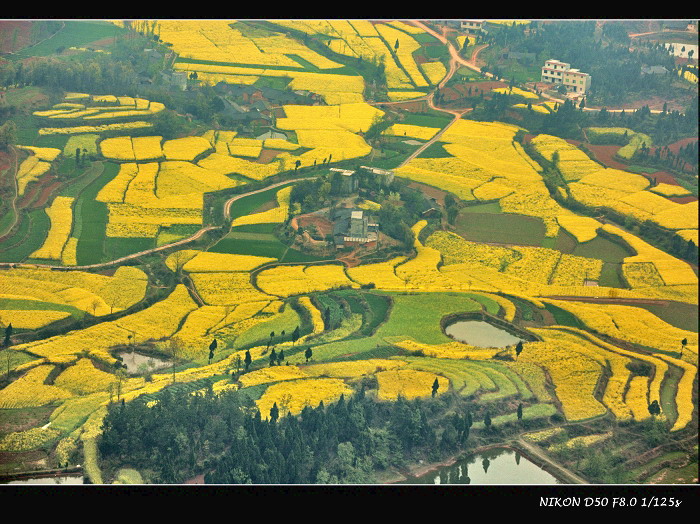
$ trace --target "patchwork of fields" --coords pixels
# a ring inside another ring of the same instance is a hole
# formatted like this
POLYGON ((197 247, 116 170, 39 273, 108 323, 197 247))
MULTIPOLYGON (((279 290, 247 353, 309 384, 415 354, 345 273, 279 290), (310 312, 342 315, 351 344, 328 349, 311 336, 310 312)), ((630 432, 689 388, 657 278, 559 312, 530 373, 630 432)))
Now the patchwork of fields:
MULTIPOLYGON (((623 424, 651 419, 649 405, 656 401, 672 433, 697 427, 698 334, 679 313, 698 306, 698 268, 651 245, 621 226, 571 211, 567 201, 653 223, 698 244, 697 201, 680 205, 669 198, 686 194, 681 186, 652 185, 646 176, 603 167, 578 148, 555 136, 537 135, 530 142, 540 156, 556 164, 564 180, 562 199, 554 199, 544 180, 543 167, 523 149, 516 125, 460 119, 442 134, 439 145, 395 170, 395 176, 449 192, 463 205, 453 228, 431 217, 412 224, 413 248, 351 267, 291 247, 278 230, 300 211, 289 203, 299 170, 344 161, 368 162, 373 150, 365 134, 386 113, 365 100, 365 78, 302 42, 296 33, 314 37, 337 56, 384 64, 390 100, 426 95, 448 73, 442 60, 425 56, 433 37, 408 23, 355 20, 283 20, 257 26, 243 22, 162 20, 159 38, 172 45, 176 71, 196 72, 201 82, 253 85, 261 79, 284 78, 290 89, 316 93, 323 101, 315 105, 280 105, 274 125, 286 138, 256 138, 231 129, 211 129, 196 135, 166 140, 154 132, 155 117, 168 109, 163 103, 127 96, 69 93, 58 104, 34 112, 38 144, 23 144, 16 173, 16 198, 40 192, 61 163, 77 166, 81 156, 93 158, 75 181, 61 185, 43 205, 31 208, 0 243, 0 325, 8 339, 0 354, 0 411, 47 407, 55 408, 46 427, 14 430, 0 439, 0 452, 11 453, 47 446, 65 453, 94 438, 109 403, 144 398, 153 404, 168 387, 199 393, 212 386, 217 393, 250 388, 264 420, 274 404, 284 413, 298 414, 307 405, 327 404, 363 388, 383 401, 429 397, 455 394, 482 404, 504 406, 502 424, 513 418, 518 401, 525 405, 525 418, 546 426, 555 414, 567 422, 593 421, 607 416, 623 424), (527 335, 522 349, 473 346, 445 334, 446 320, 478 317, 527 335), (214 224, 215 204, 238 194, 218 238, 191 245, 173 245, 214 224), (125 351, 168 362, 160 371, 149 365, 129 374, 120 364, 125 351), (118 265, 111 261, 141 252, 145 255, 118 265), (259 192, 273 181, 286 184, 259 192)), ((434 125, 394 123, 382 135, 429 141, 442 127, 436 118, 434 125)))

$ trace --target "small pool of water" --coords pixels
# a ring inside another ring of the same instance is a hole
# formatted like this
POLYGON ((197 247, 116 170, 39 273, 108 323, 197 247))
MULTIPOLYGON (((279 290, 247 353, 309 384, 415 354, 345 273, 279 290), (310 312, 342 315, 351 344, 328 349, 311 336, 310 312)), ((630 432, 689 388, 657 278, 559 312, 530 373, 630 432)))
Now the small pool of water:
POLYGON ((516 344, 523 339, 509 333, 503 329, 495 326, 485 321, 477 320, 463 320, 452 323, 445 328, 445 333, 449 336, 461 342, 479 347, 485 347, 502 348, 516 344))
POLYGON ((169 360, 139 353, 138 352, 125 351, 117 354, 117 356, 121 357, 123 363, 126 367, 128 373, 133 374, 138 374, 156 371, 171 366, 171 362, 169 360))
POLYGON ((402 482, 402 484, 453 484, 492 485, 518 485, 531 484, 542 485, 563 484, 557 478, 545 471, 513 449, 507 448, 496 448, 476 454, 470 455, 458 461, 453 465, 443 467, 422 476, 402 482))
POLYGON ((9 485, 29 484, 46 485, 63 485, 82 484, 84 483, 82 475, 65 475, 67 476, 47 477, 37 477, 18 480, 2 483, 9 485))

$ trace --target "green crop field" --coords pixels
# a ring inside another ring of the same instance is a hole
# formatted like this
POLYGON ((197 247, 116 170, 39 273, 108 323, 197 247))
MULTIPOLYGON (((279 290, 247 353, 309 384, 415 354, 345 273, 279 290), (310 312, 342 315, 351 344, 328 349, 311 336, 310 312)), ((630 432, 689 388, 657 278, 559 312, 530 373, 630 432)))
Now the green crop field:
POLYGON ((456 220, 456 232, 468 240, 478 242, 491 242, 509 244, 537 246, 542 246, 545 239, 545 225, 541 219, 529 216, 506 213, 497 214, 489 212, 474 212, 467 206, 468 212, 461 211, 456 220))
POLYGON ((86 44, 107 38, 113 38, 120 34, 123 30, 110 23, 102 21, 87 22, 87 21, 65 20, 63 28, 46 40, 35 45, 30 48, 24 49, 16 53, 14 59, 21 59, 33 56, 46 56, 55 53, 57 49, 63 48, 84 46, 86 44))
MULTIPOLYGON (((336 19, 212 20, 5 20, 0 35, 0 60, 0 456, 0 483, 9 474, 75 468, 92 484, 386 484, 482 449, 513 446, 523 453, 521 437, 550 457, 552 467, 591 484, 693 482, 697 476, 698 400, 697 201, 665 185, 649 186, 648 175, 662 170, 697 195, 697 124, 691 120, 698 88, 693 74, 641 83, 626 35, 631 32, 682 33, 686 23, 659 21, 489 20, 480 35, 447 21, 336 19), (531 85, 554 48, 593 79, 584 104, 524 110, 515 103, 557 96, 557 86, 531 85), (623 126, 655 147, 648 156, 637 140, 627 166, 602 153, 590 161, 591 133, 614 133, 623 126), (410 163, 407 159, 438 132, 440 137, 410 163), (470 67, 450 62, 463 45, 470 67), (517 94, 502 97, 493 91, 510 84, 517 94), (331 217, 333 235, 316 218, 331 217), (326 237, 309 239, 306 224, 326 237), (552 445, 565 442, 577 445, 564 452, 552 445), (425 212, 426 199, 440 205, 425 212)), ((649 64, 665 63, 666 49, 644 48, 649 64)))
POLYGON ((77 265, 85 265, 103 262, 106 238, 106 227, 108 219, 108 209, 106 204, 95 200, 97 195, 104 185, 115 177, 119 170, 119 164, 105 163, 103 172, 82 191, 76 204, 80 210, 80 215, 75 217, 76 228, 79 228, 80 234, 77 246, 77 265))

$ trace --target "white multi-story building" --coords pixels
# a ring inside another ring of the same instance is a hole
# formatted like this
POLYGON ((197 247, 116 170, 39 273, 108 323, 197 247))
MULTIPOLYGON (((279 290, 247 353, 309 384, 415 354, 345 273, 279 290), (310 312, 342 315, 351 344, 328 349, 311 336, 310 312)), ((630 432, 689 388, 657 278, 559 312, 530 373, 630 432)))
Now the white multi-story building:
POLYGON ((484 20, 466 19, 460 21, 460 29, 469 33, 470 34, 480 34, 483 30, 483 26, 484 20))
POLYGON ((564 85, 568 91, 580 94, 585 94, 590 87, 591 79, 589 74, 582 72, 577 69, 572 69, 569 64, 553 59, 546 61, 542 68, 541 81, 556 84, 564 85))

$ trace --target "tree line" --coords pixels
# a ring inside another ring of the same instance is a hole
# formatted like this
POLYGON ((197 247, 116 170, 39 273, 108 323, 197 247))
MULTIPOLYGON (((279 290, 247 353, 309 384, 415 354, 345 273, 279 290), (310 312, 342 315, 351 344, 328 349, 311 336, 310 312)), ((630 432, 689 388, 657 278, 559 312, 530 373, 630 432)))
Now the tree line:
MULTIPOLYGON (((263 416, 244 390, 216 395, 209 389, 203 396, 164 391, 155 405, 149 407, 145 399, 138 398, 128 403, 116 403, 109 406, 98 448, 105 465, 116 468, 125 463, 138 464, 139 471, 149 471, 153 483, 179 483, 204 472, 206 483, 233 484, 252 484, 371 483, 375 472, 405 465, 419 459, 436 461, 467 448, 475 408, 459 398, 457 407, 451 405, 451 395, 436 396, 434 384, 431 398, 408 400, 401 397, 395 402, 379 402, 365 393, 364 386, 350 397, 341 396, 339 400, 327 406, 322 402, 316 407, 307 406, 296 416, 286 411, 286 406, 276 404, 263 416)), ((490 423, 490 414, 479 415, 490 423)))

